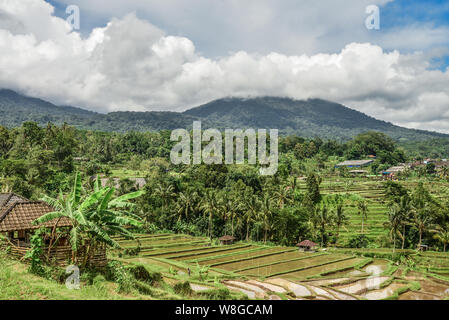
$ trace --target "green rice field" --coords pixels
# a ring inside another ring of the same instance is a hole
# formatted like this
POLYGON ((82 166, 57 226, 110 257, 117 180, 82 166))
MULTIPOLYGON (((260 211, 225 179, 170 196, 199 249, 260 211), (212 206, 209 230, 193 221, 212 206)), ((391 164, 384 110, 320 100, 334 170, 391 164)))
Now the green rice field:
POLYGON ((313 252, 301 252, 294 247, 269 246, 240 242, 228 246, 214 245, 206 238, 200 238, 187 235, 158 234, 153 235, 140 235, 134 240, 117 239, 124 248, 141 250, 134 254, 114 253, 112 257, 127 263, 146 265, 159 268, 166 271, 165 276, 169 279, 175 274, 179 277, 189 280, 189 271, 194 274, 200 270, 207 270, 208 279, 192 281, 192 287, 199 290, 224 285, 230 290, 245 295, 249 298, 310 299, 401 299, 405 297, 425 299, 444 299, 449 298, 449 256, 440 252, 431 252, 419 253, 412 250, 397 250, 415 264, 413 269, 398 265, 384 257, 391 256, 391 249, 335 249, 313 252))

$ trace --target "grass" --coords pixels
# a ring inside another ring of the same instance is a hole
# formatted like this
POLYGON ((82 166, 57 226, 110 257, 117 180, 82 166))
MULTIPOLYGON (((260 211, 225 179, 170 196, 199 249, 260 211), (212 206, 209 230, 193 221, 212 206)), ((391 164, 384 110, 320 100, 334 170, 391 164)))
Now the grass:
POLYGON ((27 270, 27 266, 19 262, 8 259, 0 255, 0 300, 92 300, 115 299, 150 299, 150 297, 137 294, 119 294, 117 291, 117 284, 106 281, 98 282, 93 285, 87 285, 82 283, 79 290, 69 290, 64 284, 60 284, 55 281, 45 279, 41 277, 31 274, 27 270))

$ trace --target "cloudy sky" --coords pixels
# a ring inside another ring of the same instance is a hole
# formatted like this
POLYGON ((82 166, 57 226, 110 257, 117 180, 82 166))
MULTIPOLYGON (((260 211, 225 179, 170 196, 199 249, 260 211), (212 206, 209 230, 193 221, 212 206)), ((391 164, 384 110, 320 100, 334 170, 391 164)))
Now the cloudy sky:
POLYGON ((116 0, 0 0, 0 88, 8 88, 60 104, 77 106, 101 112, 121 110, 162 110, 179 111, 225 96, 286 96, 297 99, 321 98, 339 102, 378 118, 409 127, 449 132, 449 2, 444 0, 421 1, 411 0, 116 0), (380 7, 380 30, 370 30, 365 27, 366 9, 370 4, 380 7), (67 20, 66 7, 74 4, 80 8, 80 30, 72 30, 67 20))

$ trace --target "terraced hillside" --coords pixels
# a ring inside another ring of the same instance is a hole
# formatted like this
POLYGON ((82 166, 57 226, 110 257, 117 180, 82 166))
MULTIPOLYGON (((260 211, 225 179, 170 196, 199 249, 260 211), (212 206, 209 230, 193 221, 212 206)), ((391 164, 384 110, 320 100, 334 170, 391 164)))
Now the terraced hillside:
POLYGON ((136 240, 118 239, 126 251, 112 253, 111 258, 127 263, 159 268, 166 281, 174 283, 188 281, 193 291, 202 292, 226 288, 232 292, 249 298, 272 299, 330 299, 334 300, 363 299, 444 299, 449 297, 449 254, 431 252, 425 253, 417 253, 411 250, 402 251, 407 261, 398 266, 385 258, 391 255, 391 249, 335 249, 308 253, 300 252, 294 247, 265 246, 248 243, 238 243, 229 246, 213 245, 206 238, 197 238, 186 235, 156 234, 154 235, 138 235, 136 240), (366 257, 368 253, 381 258, 366 257), (406 267, 413 264, 414 268, 406 267))
MULTIPOLYGON (((347 193, 360 195, 367 200, 368 208, 368 218, 364 222, 364 234, 373 242, 380 236, 386 236, 389 231, 385 229, 384 224, 387 220, 387 215, 388 209, 383 187, 384 181, 374 181, 367 178, 352 178, 348 179, 342 178, 337 178, 333 179, 326 179, 320 184, 322 194, 343 194, 347 193)), ((351 237, 362 233, 362 218, 359 214, 355 205, 346 205, 345 212, 349 219, 348 224, 341 228, 338 244, 343 246, 351 237)), ((441 198, 447 195, 443 190, 447 190, 448 186, 447 182, 441 181, 429 181, 424 183, 425 187, 429 190, 431 194, 437 198, 441 198)), ((404 187, 411 188, 416 186, 419 182, 412 180, 400 181, 404 187)), ((297 186, 303 191, 307 188, 304 181, 300 181, 297 186)))

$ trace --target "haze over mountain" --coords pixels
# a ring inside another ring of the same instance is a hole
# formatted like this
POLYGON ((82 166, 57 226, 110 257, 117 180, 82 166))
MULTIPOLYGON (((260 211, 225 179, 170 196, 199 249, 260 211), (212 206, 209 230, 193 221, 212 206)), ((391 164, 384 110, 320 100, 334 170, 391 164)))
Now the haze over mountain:
POLYGON ((230 128, 279 129, 281 134, 295 134, 305 137, 320 137, 324 139, 348 139, 359 133, 373 130, 383 132, 395 139, 404 141, 429 139, 449 136, 441 133, 404 128, 371 117, 346 107, 340 104, 318 99, 300 100, 294 100, 287 98, 268 97, 250 98, 227 98, 216 100, 181 113, 173 112, 115 112, 107 114, 102 114, 70 106, 57 106, 44 100, 23 96, 11 90, 2 89, 0 93, 0 125, 11 127, 19 126, 25 121, 34 121, 44 126, 49 122, 57 124, 67 123, 80 128, 93 130, 125 132, 133 130, 137 131, 172 130, 178 128, 191 128, 193 121, 201 120, 203 129, 211 127, 221 129, 230 128))

